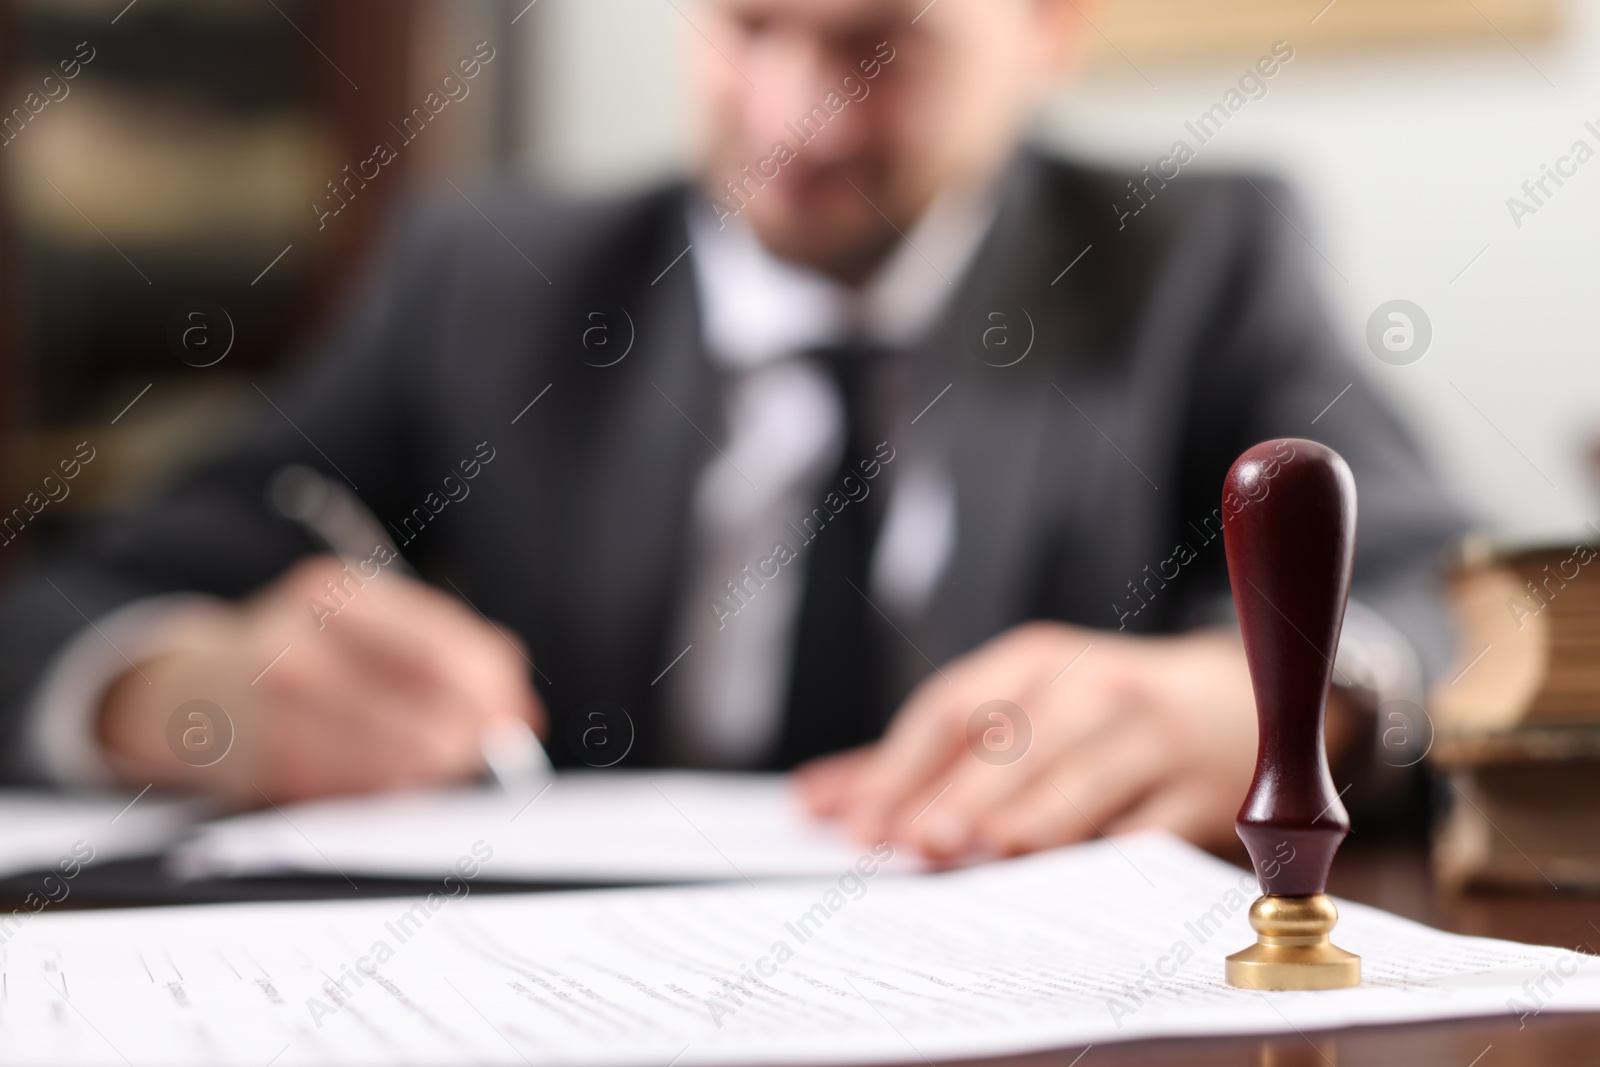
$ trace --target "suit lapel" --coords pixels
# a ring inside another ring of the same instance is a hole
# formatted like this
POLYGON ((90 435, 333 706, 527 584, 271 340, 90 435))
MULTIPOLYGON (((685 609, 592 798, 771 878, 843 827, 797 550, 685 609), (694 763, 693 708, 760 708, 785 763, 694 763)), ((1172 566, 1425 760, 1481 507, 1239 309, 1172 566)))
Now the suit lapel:
POLYGON ((629 764, 654 761, 659 745, 659 689, 651 684, 678 650, 668 650, 688 550, 695 485, 721 429, 715 373, 703 351, 692 265, 686 257, 672 262, 688 245, 682 195, 663 196, 649 231, 619 242, 615 260, 599 278, 608 292, 581 294, 583 302, 603 302, 626 310, 634 345, 625 357, 610 366, 592 366, 574 358, 565 375, 577 397, 563 439, 586 442, 581 456, 573 457, 569 446, 549 461, 573 465, 563 476, 575 513, 549 519, 570 524, 561 539, 560 599, 576 633, 561 638, 580 692, 563 691, 558 678, 551 690, 562 717, 571 717, 594 699, 621 704, 633 723, 637 738, 629 764))
MULTIPOLYGON (((1074 494, 1082 463, 1060 464, 1053 454, 1062 424, 1069 427, 1070 449, 1092 449, 1092 429, 1062 420, 1067 402, 1054 386, 1072 387, 1069 374, 1083 343, 1085 312, 1074 288, 1050 285, 1082 247, 1074 226, 1065 225, 1040 188, 1039 165, 1029 156, 1021 157, 1007 176, 996 221, 924 358, 918 359, 922 381, 910 402, 918 407, 948 384, 950 391, 907 432, 918 448, 927 448, 950 475, 956 495, 957 534, 954 551, 918 629, 926 641, 921 651, 940 664, 1039 611, 1038 577, 1052 546, 1043 542, 1056 501, 1074 494), (998 327, 1007 331, 1007 348, 985 349, 983 331, 998 327), (1013 362, 1024 342, 1026 355, 1013 362)), ((928 666, 917 656, 923 674, 928 666)))

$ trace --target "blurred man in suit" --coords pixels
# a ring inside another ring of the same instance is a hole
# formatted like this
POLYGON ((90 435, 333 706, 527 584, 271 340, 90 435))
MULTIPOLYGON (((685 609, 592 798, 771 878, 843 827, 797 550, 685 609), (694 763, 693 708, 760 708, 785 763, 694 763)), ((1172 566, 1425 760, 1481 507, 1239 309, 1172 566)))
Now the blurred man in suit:
POLYGON ((1317 436, 1348 457, 1361 493, 1356 599, 1343 644, 1331 744, 1352 767, 1370 760, 1373 695, 1414 691, 1448 654, 1433 563, 1458 523, 1400 427, 1333 343, 1282 188, 1265 180, 1093 170, 1018 147, 1032 108, 1092 35, 1079 0, 702 0, 687 36, 705 134, 697 181, 608 202, 548 202, 524 193, 487 194, 416 214, 387 250, 363 296, 291 382, 273 390, 248 438, 143 513, 117 521, 11 590, 3 605, 6 744, 22 775, 208 790, 248 803, 459 780, 482 772, 481 738, 509 718, 536 724, 558 763, 794 768, 814 810, 938 856, 1041 848, 1105 832, 1160 825, 1207 844, 1225 839, 1254 762, 1254 701, 1232 620, 1219 532, 1222 476, 1236 453, 1269 436, 1317 436), (354 558, 340 560, 268 504, 269 485, 290 464, 308 465, 387 523, 354 558), (210 767, 183 758, 181 709, 197 699, 224 710, 232 746, 210 767))

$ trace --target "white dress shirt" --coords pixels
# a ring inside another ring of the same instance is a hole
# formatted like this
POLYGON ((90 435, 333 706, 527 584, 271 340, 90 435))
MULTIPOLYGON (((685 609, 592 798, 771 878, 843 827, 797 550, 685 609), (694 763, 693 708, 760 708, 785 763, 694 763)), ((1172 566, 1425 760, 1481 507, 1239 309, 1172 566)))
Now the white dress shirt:
MULTIPOLYGON (((745 582, 738 596, 729 593, 745 569, 772 555, 776 542, 795 540, 784 528, 808 515, 840 460, 845 404, 834 379, 804 353, 855 338, 892 350, 916 344, 931 330, 993 221, 994 205, 987 195, 951 196, 938 200, 866 284, 854 289, 773 256, 738 219, 721 229, 709 213, 691 212, 690 229, 707 354, 722 372, 725 439, 699 475, 693 510, 693 556, 679 612, 676 647, 688 650, 665 676, 669 758, 689 765, 735 767, 760 763, 779 740, 805 583, 806 551, 764 583, 745 582)), ((924 604, 955 546, 955 499, 947 476, 909 454, 897 468, 891 463, 870 491, 890 491, 888 509, 872 564, 871 589, 893 613, 912 614, 924 604)))

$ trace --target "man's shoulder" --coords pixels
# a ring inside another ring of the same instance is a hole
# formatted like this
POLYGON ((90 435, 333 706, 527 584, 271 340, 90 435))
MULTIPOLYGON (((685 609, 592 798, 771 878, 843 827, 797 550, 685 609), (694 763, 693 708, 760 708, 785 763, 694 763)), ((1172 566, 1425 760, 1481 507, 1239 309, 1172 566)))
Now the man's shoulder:
POLYGON ((606 258, 608 249, 619 255, 684 228, 685 183, 678 181, 661 182, 644 189, 598 194, 579 194, 506 181, 469 187, 455 185, 414 195, 399 211, 399 226, 406 244, 429 259, 445 258, 468 270, 474 262, 487 268, 510 254, 536 265, 582 263, 606 258))
POLYGON ((1089 162, 1035 149, 1027 152, 1023 180, 1034 209, 1054 215, 1090 241, 1105 241, 1106 252, 1138 258, 1163 255, 1194 243, 1217 252, 1249 244, 1282 225, 1299 225, 1296 199, 1283 180, 1273 175, 1245 170, 1200 169, 1160 159, 1152 162, 1089 162))

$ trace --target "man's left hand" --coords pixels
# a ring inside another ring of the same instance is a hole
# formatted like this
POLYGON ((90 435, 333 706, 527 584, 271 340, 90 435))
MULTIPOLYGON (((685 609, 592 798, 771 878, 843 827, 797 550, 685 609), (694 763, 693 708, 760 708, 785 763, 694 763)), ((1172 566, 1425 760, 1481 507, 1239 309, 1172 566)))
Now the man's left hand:
POLYGON ((1021 853, 1141 828, 1164 828, 1205 847, 1232 843, 1234 819, 1251 780, 1256 754, 1255 706, 1245 657, 1238 636, 1219 629, 1172 637, 1136 637, 1044 622, 1016 627, 933 674, 910 696, 879 743, 811 762, 798 775, 803 796, 817 815, 842 818, 862 840, 903 842, 936 859, 954 859, 973 852, 1021 853))

